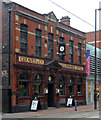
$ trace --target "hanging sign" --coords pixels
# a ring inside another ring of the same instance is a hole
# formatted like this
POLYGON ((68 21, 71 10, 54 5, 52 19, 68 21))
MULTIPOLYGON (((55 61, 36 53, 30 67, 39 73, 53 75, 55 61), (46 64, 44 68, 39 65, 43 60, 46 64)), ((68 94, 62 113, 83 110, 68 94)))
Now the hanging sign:
POLYGON ((31 109, 32 110, 37 110, 38 102, 38 100, 32 100, 31 109))

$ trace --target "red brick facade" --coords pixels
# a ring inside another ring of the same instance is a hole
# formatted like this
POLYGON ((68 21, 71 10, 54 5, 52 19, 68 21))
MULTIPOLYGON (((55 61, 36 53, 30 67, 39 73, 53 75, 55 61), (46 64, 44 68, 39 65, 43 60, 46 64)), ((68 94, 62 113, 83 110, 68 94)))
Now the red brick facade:
MULTIPOLYGON (((95 46, 95 32, 88 32, 90 33, 86 33, 86 42, 94 46, 95 46)), ((96 47, 100 48, 101 50, 101 30, 99 31, 97 31, 96 34, 96 47)))
MULTIPOLYGON (((11 85, 12 97, 11 95, 12 111, 14 112, 21 111, 25 111, 30 109, 30 105, 32 100, 35 96, 34 86, 35 84, 35 79, 37 74, 40 74, 42 77, 43 83, 42 81, 43 87, 42 86, 43 91, 43 95, 39 96, 41 107, 41 109, 45 109, 50 106, 49 103, 50 103, 49 99, 50 86, 53 90, 52 94, 54 102, 50 104, 54 106, 54 107, 58 107, 64 104, 66 104, 67 98, 70 94, 69 91, 71 84, 72 83, 69 83, 70 78, 72 77, 74 81, 73 84, 74 93, 71 94, 73 98, 78 100, 78 104, 85 104, 86 102, 86 69, 85 64, 86 64, 85 33, 73 28, 70 26, 58 21, 58 20, 53 12, 51 12, 48 14, 43 14, 43 15, 36 12, 28 9, 15 3, 11 3, 9 4, 3 3, 3 20, 4 18, 3 27, 4 30, 3 35, 3 45, 7 47, 8 27, 8 22, 7 24, 8 18, 8 13, 7 11, 10 6, 12 7, 11 26, 11 85), (25 55, 21 53, 20 44, 20 27, 21 23, 28 26, 28 32, 27 39, 28 47, 27 54, 25 55), (20 77, 23 72, 27 73, 29 77, 29 80, 28 97, 20 97, 19 94, 20 89, 21 85, 19 88, 20 82, 20 77), (41 57, 37 56, 36 57, 35 44, 35 30, 38 29, 42 31, 42 37, 41 50, 42 52, 41 57), (60 37, 64 38, 66 55, 65 54, 64 61, 59 59, 58 50, 59 39, 60 37), (54 35, 53 46, 53 59, 48 58, 48 33, 50 33, 54 35), (59 87, 59 78, 61 78, 61 75, 64 79, 64 95, 60 95, 58 91, 59 87), (70 63, 69 58, 69 40, 73 40, 73 63, 70 63), (79 92, 77 92, 78 80, 78 79, 82 79, 82 94, 79 94, 79 92), (78 63, 78 43, 80 43, 82 47, 81 50, 81 64, 78 63), (48 93, 44 90, 48 89, 48 93)), ((6 58, 3 62, 3 70, 8 69, 4 67, 7 66, 7 53, 3 58, 6 56, 6 58)), ((6 79, 2 78, 4 79, 3 83, 3 87, 7 86, 7 77, 6 79)))

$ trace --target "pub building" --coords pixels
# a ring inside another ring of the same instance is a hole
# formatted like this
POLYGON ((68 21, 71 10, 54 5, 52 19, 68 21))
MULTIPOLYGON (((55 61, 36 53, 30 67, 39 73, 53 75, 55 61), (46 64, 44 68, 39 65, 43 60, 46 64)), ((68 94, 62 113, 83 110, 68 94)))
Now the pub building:
MULTIPOLYGON (((32 101, 36 96, 40 102, 40 109, 44 110, 50 107, 58 107, 65 106, 67 102, 67 98, 71 96, 75 102, 77 100, 78 105, 86 104, 86 64, 85 33, 70 26, 70 19, 68 16, 62 17, 59 21, 53 12, 46 14, 42 14, 38 13, 16 3, 12 2, 2 2, 3 18, 3 26, 4 24, 3 31, 3 40, 2 45, 6 47, 8 44, 8 32, 5 31, 8 29, 8 24, 6 24, 8 21, 8 10, 11 6, 12 9, 11 14, 11 42, 10 40, 11 48, 10 54, 11 56, 10 67, 10 71, 11 101, 11 111, 14 112, 29 111, 31 106, 32 101)), ((3 71, 8 71, 5 66, 7 63, 7 55, 3 54, 3 71)), ((7 86, 7 78, 2 71, 3 82, 2 80, 4 90, 7 86)))

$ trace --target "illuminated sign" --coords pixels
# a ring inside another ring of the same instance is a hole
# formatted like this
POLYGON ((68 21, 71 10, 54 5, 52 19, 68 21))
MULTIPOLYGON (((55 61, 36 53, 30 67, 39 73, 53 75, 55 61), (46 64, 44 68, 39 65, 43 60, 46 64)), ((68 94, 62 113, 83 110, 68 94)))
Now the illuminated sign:
POLYGON ((62 63, 59 63, 63 68, 76 70, 82 70, 83 71, 84 70, 83 67, 74 65, 62 63))
POLYGON ((43 65, 44 64, 44 60, 35 58, 28 57, 22 56, 18 56, 18 60, 19 62, 30 63, 35 64, 39 64, 43 65))

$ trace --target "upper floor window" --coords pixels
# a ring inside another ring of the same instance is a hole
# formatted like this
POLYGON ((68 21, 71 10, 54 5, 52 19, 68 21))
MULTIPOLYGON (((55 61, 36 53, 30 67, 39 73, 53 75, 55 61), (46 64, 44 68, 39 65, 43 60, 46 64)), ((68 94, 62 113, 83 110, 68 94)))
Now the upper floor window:
POLYGON ((81 43, 78 43, 78 63, 81 64, 81 57, 82 59, 81 52, 81 43))
POLYGON ((20 26, 20 45, 21 53, 23 54, 27 54, 27 36, 28 32, 27 29, 28 27, 26 25, 22 24, 20 26))
POLYGON ((64 43, 64 39, 65 38, 61 37, 59 38, 59 42, 64 43))
POLYGON ((69 43, 69 60, 72 64, 73 62, 73 41, 70 40, 69 43))
POLYGON ((36 32, 35 43, 35 52, 37 56, 41 56, 41 43, 42 35, 41 30, 37 29, 36 28, 36 32))
POLYGON ((53 58, 53 44, 54 38, 53 34, 50 34, 49 32, 48 37, 48 54, 49 58, 53 58))

